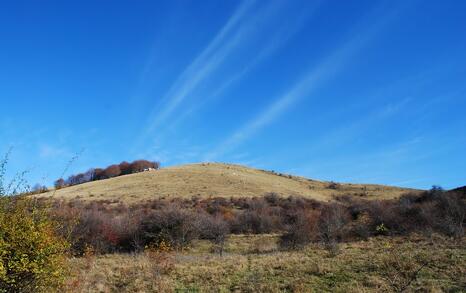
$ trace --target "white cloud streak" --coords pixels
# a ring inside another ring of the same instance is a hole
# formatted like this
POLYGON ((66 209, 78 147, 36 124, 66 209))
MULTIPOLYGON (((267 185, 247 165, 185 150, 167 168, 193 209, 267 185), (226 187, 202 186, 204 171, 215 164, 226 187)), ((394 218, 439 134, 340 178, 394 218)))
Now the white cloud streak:
POLYGON ((192 113, 194 113, 210 101, 214 100, 220 96, 229 88, 240 80, 252 70, 256 66, 264 60, 268 58, 283 46, 286 42, 289 39, 299 30, 305 21, 316 10, 320 3, 316 1, 314 6, 301 14, 296 16, 296 18, 288 21, 288 27, 281 27, 275 34, 270 41, 268 41, 254 58, 240 70, 224 80, 218 87, 212 90, 210 95, 208 95, 196 104, 187 109, 174 120, 172 124, 172 128, 174 127, 192 113))
POLYGON ((343 70, 345 64, 375 36, 393 16, 393 13, 389 13, 382 16, 378 15, 376 24, 366 25, 370 28, 360 33, 354 33, 355 36, 342 47, 334 52, 315 68, 311 68, 287 93, 277 99, 267 107, 253 119, 235 132, 215 149, 207 154, 204 159, 206 161, 214 160, 220 156, 232 150, 247 139, 260 130, 274 121, 289 108, 300 100, 309 97, 316 89, 335 75, 343 70))
POLYGON ((150 136, 152 141, 160 139, 164 132, 172 130, 181 122, 209 102, 217 98, 233 84, 239 80, 258 64, 269 57, 300 29, 307 18, 316 10, 320 3, 318 0, 312 7, 302 11, 292 20, 290 20, 272 33, 269 39, 256 56, 239 70, 228 77, 216 87, 210 88, 207 94, 196 93, 201 84, 211 78, 214 71, 218 69, 238 50, 246 48, 250 42, 256 40, 258 36, 264 32, 261 28, 271 23, 280 12, 287 1, 276 1, 270 2, 265 5, 255 5, 255 1, 243 1, 219 32, 208 45, 181 74, 149 116, 149 121, 135 145, 139 147, 143 141, 150 136), (189 97, 196 97, 195 103, 186 103, 189 97))
POLYGON ((161 110, 157 109, 150 115, 151 119, 149 126, 146 130, 146 134, 151 132, 165 121, 198 85, 208 77, 221 63, 247 36, 253 27, 251 22, 250 25, 242 25, 239 29, 235 31, 236 27, 241 23, 254 5, 255 1, 243 1, 220 31, 205 49, 194 60, 183 72, 170 88, 163 100, 165 104, 161 110))

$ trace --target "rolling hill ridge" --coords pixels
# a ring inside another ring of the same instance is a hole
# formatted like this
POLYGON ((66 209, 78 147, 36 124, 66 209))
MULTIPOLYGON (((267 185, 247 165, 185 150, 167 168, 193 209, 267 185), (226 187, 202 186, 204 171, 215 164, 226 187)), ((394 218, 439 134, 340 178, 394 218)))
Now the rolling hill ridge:
POLYGON ((283 174, 270 171, 260 170, 238 165, 218 163, 199 163, 163 168, 158 170, 126 175, 104 180, 95 181, 68 187, 38 195, 40 198, 51 197, 69 200, 75 199, 86 200, 116 200, 126 202, 138 202, 144 200, 171 197, 246 197, 261 196, 272 191, 282 196, 301 196, 321 201, 331 201, 335 196, 346 195, 360 196, 369 199, 385 199, 396 198, 409 191, 414 193, 418 190, 390 186, 369 184, 349 184, 328 182, 313 180, 302 177, 283 174))

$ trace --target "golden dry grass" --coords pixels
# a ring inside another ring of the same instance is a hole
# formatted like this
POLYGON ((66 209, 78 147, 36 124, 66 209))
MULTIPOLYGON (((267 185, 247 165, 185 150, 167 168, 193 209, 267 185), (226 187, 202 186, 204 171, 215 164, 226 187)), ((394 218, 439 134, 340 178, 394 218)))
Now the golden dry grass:
POLYGON ((261 196, 268 192, 274 192, 282 196, 297 195, 323 201, 327 201, 338 195, 354 195, 380 199, 395 198, 408 191, 415 191, 408 189, 381 185, 359 184, 338 184, 336 189, 329 188, 329 182, 325 182, 249 168, 237 165, 214 163, 205 163, 203 164, 194 164, 163 168, 159 170, 122 176, 105 180, 91 182, 54 191, 39 195, 38 197, 54 197, 64 199, 97 200, 107 200, 120 201, 132 203, 145 200, 163 197, 187 197, 198 196, 202 198, 209 197, 244 197, 261 196))
POLYGON ((404 274, 412 272, 423 266, 416 278, 407 288, 406 292, 464 292, 466 284, 466 252, 464 239, 459 243, 436 235, 433 242, 420 236, 402 237, 378 237, 364 241, 342 244, 341 253, 333 257, 325 250, 317 245, 311 245, 301 251, 286 252, 277 250, 276 243, 277 235, 240 236, 231 236, 224 257, 210 252, 210 244, 203 241, 196 241, 191 248, 172 255, 172 269, 162 273, 156 270, 156 261, 145 254, 116 254, 87 258, 77 258, 72 260, 74 275, 69 281, 71 292, 396 292, 398 285, 403 283, 404 274))

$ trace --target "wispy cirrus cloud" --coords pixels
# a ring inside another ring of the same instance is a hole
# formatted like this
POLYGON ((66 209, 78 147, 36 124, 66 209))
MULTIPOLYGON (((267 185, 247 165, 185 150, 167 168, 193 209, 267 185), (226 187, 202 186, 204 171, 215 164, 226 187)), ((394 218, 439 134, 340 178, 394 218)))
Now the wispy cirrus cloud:
POLYGON ((210 89, 210 94, 204 95, 203 99, 183 110, 181 114, 177 115, 176 119, 172 123, 172 128, 174 127, 184 120, 191 114, 197 111, 208 103, 218 98, 233 85, 239 81, 259 64, 271 56, 277 51, 291 38, 297 33, 305 22, 317 9, 319 7, 320 1, 316 1, 313 6, 305 11, 303 11, 293 19, 288 20, 286 26, 282 26, 276 31, 271 34, 271 38, 263 44, 263 46, 250 62, 246 63, 241 69, 228 76, 218 85, 214 88, 210 89))
POLYGON ((251 27, 247 26, 243 26, 240 30, 234 31, 239 23, 243 21, 245 17, 253 7, 255 1, 244 1, 239 6, 220 31, 207 46, 180 75, 170 88, 161 102, 165 102, 160 111, 158 108, 150 115, 150 120, 146 132, 150 132, 171 115, 176 108, 186 99, 188 94, 198 86, 201 82, 207 78, 212 71, 216 69, 219 65, 226 57, 244 38, 248 34, 251 27))
POLYGON ((316 151, 332 147, 337 147, 345 144, 366 132, 393 118, 402 111, 407 110, 411 98, 407 97, 394 102, 387 103, 366 114, 359 119, 353 122, 346 122, 339 127, 329 130, 322 136, 313 141, 313 145, 307 145, 306 148, 308 152, 316 151))
POLYGON ((210 101, 218 97, 232 85, 239 80, 258 64, 269 57, 283 45, 295 33, 318 6, 319 1, 314 5, 314 9, 308 9, 297 15, 295 19, 288 21, 288 24, 272 31, 271 35, 251 60, 246 61, 237 71, 227 76, 219 83, 209 87, 206 93, 199 94, 195 91, 213 76, 214 72, 222 67, 239 50, 243 50, 256 40, 259 35, 263 35, 263 31, 258 28, 264 28, 274 22, 282 7, 286 5, 286 1, 273 1, 263 5, 256 5, 256 1, 244 1, 238 7, 218 33, 202 52, 193 60, 179 76, 149 116, 149 120, 138 142, 140 142, 157 130, 157 136, 167 128, 165 122, 170 121, 170 128, 174 127, 188 116, 198 110, 210 101), (188 103, 189 97, 196 99, 195 103, 188 103))
POLYGON ((234 133, 206 155, 204 159, 207 161, 214 160, 220 156, 232 150, 254 134, 274 121, 295 103, 302 99, 308 98, 315 90, 344 69, 345 64, 347 64, 353 56, 368 44, 376 35, 395 15, 397 11, 385 12, 379 7, 376 12, 371 18, 374 22, 370 24, 364 22, 363 25, 368 28, 361 31, 352 32, 353 37, 345 44, 340 48, 337 49, 315 68, 312 68, 300 79, 284 94, 278 98, 255 117, 234 133))

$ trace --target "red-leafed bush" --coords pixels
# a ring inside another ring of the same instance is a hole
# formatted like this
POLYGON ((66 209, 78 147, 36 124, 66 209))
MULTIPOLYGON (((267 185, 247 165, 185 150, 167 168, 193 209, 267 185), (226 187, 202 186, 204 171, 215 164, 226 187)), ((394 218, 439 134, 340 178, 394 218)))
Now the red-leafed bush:
POLYGON ((304 247, 312 241, 317 239, 318 226, 320 211, 312 210, 310 211, 299 211, 294 214, 291 218, 291 222, 288 226, 285 233, 281 236, 279 244, 281 248, 286 249, 298 249, 304 247))

